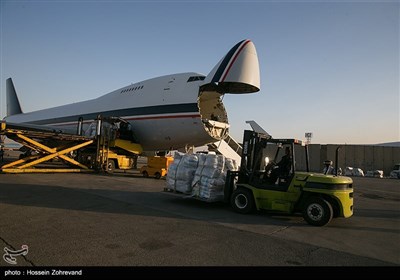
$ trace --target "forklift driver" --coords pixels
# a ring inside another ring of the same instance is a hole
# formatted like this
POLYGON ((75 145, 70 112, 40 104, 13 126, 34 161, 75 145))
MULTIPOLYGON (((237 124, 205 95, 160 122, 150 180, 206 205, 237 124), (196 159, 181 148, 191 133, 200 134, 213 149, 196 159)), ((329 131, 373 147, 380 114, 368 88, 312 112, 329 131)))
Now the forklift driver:
POLYGON ((285 150, 285 154, 277 164, 272 170, 270 176, 270 182, 275 183, 279 176, 280 177, 287 177, 289 174, 291 170, 292 160, 291 156, 290 147, 286 147, 285 150))

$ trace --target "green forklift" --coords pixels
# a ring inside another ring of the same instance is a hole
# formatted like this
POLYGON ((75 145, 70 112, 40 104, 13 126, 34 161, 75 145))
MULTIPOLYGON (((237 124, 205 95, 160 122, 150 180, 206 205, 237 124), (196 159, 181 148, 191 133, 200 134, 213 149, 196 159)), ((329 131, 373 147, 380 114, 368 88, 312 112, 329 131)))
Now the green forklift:
MULTIPOLYGON (((343 217, 347 218, 353 216, 353 182, 351 178, 338 175, 338 148, 336 152, 336 174, 310 172, 308 146, 296 139, 273 139, 269 134, 248 130, 244 130, 243 143, 240 171, 228 171, 225 184, 224 195, 225 201, 230 203, 233 209, 237 212, 244 214, 250 213, 255 209, 291 214, 296 213, 302 213, 305 221, 314 226, 323 226, 329 223, 333 217, 343 217), (277 162, 282 157, 283 159, 277 162)), ((332 164, 329 160, 327 165, 332 164)))

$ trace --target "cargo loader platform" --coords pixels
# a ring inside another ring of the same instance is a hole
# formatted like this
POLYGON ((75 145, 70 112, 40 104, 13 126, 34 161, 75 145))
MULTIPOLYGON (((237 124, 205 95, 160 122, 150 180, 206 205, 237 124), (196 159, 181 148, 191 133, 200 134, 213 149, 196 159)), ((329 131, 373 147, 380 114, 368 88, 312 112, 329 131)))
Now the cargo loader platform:
POLYGON ((30 149, 36 153, 10 163, 4 165, 0 167, 0 172, 15 173, 48 172, 75 172, 90 171, 90 169, 67 155, 93 143, 94 139, 83 136, 71 134, 66 132, 49 127, 37 126, 29 124, 18 124, 1 121, 1 126, 0 133, 30 149), (76 168, 43 168, 37 167, 37 165, 54 159, 57 158, 76 168))

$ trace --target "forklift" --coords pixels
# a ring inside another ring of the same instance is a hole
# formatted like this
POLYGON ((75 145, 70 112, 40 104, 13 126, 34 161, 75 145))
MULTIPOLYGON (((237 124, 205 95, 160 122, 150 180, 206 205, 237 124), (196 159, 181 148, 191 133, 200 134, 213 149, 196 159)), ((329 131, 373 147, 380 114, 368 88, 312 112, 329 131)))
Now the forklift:
MULTIPOLYGON (((240 171, 228 171, 224 191, 224 198, 236 212, 244 214, 250 213, 255 209, 289 214, 301 213, 306 222, 314 226, 323 226, 329 223, 333 217, 343 217, 347 218, 353 216, 353 182, 351 178, 332 174, 324 174, 309 172, 308 146, 298 139, 273 139, 270 135, 245 129, 243 139, 243 146, 240 171), (284 151, 289 154, 289 165, 286 161, 286 167, 279 166, 278 162, 284 151)), ((336 171, 338 163, 338 149, 336 155, 336 171)))

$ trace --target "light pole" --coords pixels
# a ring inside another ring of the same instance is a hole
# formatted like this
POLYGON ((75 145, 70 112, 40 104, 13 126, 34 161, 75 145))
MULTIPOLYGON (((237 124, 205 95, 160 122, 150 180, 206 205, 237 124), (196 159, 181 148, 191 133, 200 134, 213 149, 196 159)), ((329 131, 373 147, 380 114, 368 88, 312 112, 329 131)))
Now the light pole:
POLYGON ((311 132, 306 132, 305 134, 306 142, 307 146, 309 144, 311 144, 311 139, 313 135, 313 133, 311 132))

